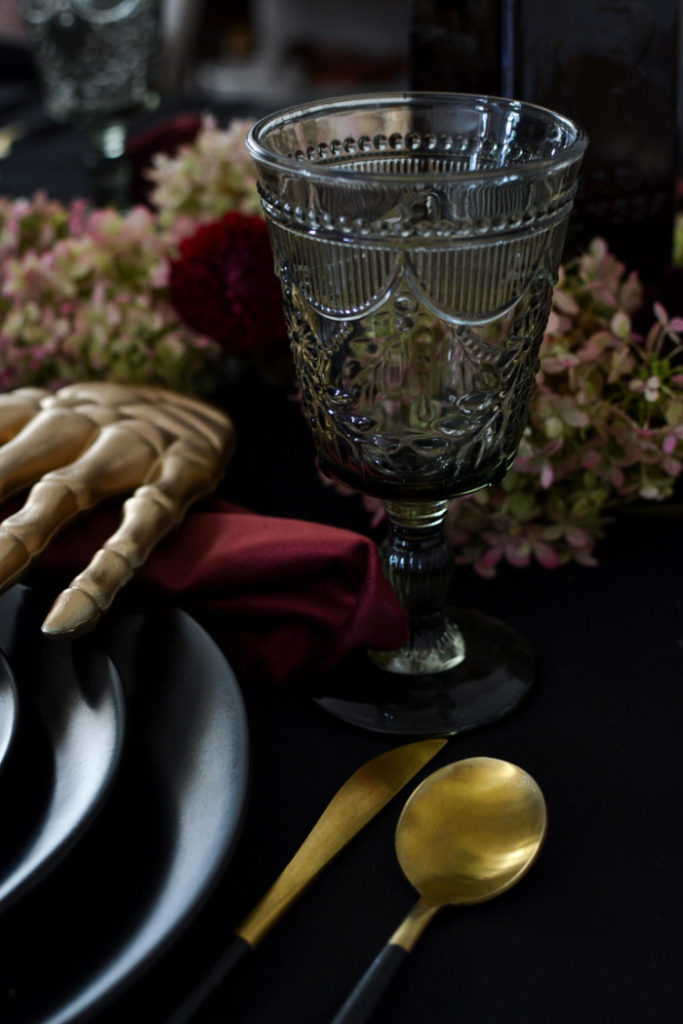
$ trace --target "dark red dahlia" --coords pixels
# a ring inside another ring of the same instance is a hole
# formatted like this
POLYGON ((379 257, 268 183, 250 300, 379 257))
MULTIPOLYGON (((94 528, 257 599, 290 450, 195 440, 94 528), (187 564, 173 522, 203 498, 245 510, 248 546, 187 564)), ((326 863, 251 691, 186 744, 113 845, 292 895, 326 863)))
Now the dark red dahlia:
POLYGON ((218 221, 204 225, 180 244, 180 257, 171 263, 170 284, 171 302, 186 324, 220 343, 226 354, 260 356, 280 353, 287 348, 280 285, 274 273, 272 257, 265 221, 258 216, 229 212, 218 221))

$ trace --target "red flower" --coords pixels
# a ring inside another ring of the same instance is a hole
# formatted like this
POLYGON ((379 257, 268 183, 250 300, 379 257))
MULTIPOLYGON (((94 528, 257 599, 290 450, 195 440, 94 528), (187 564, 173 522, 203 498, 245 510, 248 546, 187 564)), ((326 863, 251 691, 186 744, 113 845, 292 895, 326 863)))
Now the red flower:
POLYGON ((180 258, 171 262, 170 285, 171 300, 179 315, 188 325, 218 342, 229 355, 266 355, 287 350, 280 284, 275 275, 266 224, 260 217, 230 211, 221 220, 204 225, 180 244, 180 258))

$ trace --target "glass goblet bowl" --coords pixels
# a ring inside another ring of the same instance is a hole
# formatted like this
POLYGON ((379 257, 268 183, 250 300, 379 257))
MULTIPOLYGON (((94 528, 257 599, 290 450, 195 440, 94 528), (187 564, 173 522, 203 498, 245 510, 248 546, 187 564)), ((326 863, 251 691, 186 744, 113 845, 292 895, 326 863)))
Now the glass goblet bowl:
POLYGON ((351 670, 348 664, 321 683, 318 701, 337 716, 369 729, 406 735, 451 734, 495 720, 515 708, 532 685, 534 657, 529 645, 508 626, 475 613, 448 607, 454 555, 442 529, 450 500, 500 481, 514 460, 526 420, 585 141, 583 132, 566 118, 542 108, 512 100, 460 94, 401 93, 348 97, 302 105, 263 118, 249 131, 248 146, 257 171, 305 413, 312 431, 322 472, 385 503, 389 532, 381 547, 384 569, 410 619, 410 641, 400 651, 373 651, 351 670))

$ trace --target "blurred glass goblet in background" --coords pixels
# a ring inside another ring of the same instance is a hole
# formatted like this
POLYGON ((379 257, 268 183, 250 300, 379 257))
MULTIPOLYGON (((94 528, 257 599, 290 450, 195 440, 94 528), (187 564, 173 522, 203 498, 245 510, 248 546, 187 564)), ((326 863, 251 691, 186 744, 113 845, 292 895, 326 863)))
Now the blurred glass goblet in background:
POLYGON ((411 735, 453 733, 487 723, 510 711, 525 696, 533 676, 533 654, 523 640, 504 624, 467 611, 445 608, 454 558, 442 530, 449 500, 500 480, 513 462, 524 429, 580 163, 587 140, 571 121, 544 109, 510 100, 452 94, 411 93, 396 95, 368 95, 308 104, 265 117, 253 127, 247 141, 258 172, 305 410, 315 439, 321 469, 329 476, 384 501, 390 530, 382 549, 384 568, 411 620, 411 640, 403 650, 371 653, 371 659, 326 680, 318 698, 323 706, 347 721, 373 730, 411 735))
POLYGON ((88 157, 96 201, 126 204, 130 172, 125 157, 127 126, 132 115, 155 106, 159 99, 158 82, 161 24, 161 0, 18 0, 26 24, 31 48, 42 85, 44 110, 55 121, 71 123, 87 133, 93 150, 88 157))

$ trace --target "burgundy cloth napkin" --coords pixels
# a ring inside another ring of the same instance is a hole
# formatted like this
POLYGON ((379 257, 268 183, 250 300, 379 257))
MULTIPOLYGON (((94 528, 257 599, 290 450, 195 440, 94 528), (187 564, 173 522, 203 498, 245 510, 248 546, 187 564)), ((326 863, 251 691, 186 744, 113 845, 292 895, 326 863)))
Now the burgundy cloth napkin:
MULTIPOLYGON (((382 570, 376 546, 366 537, 344 529, 297 520, 258 515, 226 502, 213 500, 192 508, 179 528, 161 542, 135 577, 168 595, 200 621, 220 644, 240 678, 264 677, 279 682, 303 680, 332 667, 347 655, 367 645, 387 650, 403 645, 408 637, 407 618, 382 570)), ((41 566, 50 571, 76 575, 118 524, 118 511, 106 509, 91 513, 57 539, 42 557, 41 566)))

